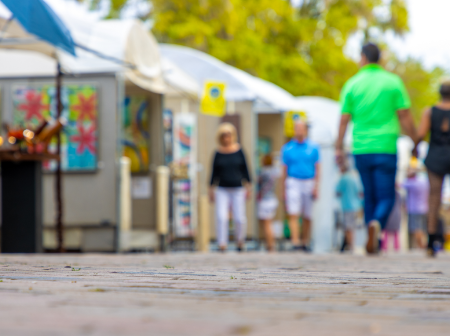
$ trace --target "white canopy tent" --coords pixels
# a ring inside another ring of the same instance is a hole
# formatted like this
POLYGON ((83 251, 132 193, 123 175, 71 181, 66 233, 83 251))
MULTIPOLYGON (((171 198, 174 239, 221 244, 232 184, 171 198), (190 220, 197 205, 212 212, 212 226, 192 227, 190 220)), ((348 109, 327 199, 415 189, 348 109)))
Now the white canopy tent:
POLYGON ((73 74, 82 73, 123 72, 127 80, 144 89, 157 93, 163 93, 165 89, 158 47, 156 40, 138 20, 109 20, 105 21, 99 20, 79 4, 60 0, 45 0, 60 18, 70 31, 77 46, 76 50, 77 58, 58 50, 26 33, 20 25, 14 21, 8 22, 11 15, 4 6, 0 6, 0 27, 6 27, 0 42, 0 48, 8 49, 20 49, 37 51, 60 60, 64 71, 73 74))
POLYGON ((228 65, 221 61, 207 54, 197 50, 181 46, 164 44, 160 44, 161 55, 178 67, 195 81, 198 97, 201 97, 204 82, 208 80, 221 81, 227 83, 226 94, 226 100, 235 102, 244 101, 254 101, 253 108, 255 113, 278 113, 290 110, 295 110, 297 104, 294 98, 290 93, 271 83, 253 76, 243 71, 228 65))
POLYGON ((163 75, 165 82, 167 86, 166 88, 165 95, 169 97, 176 96, 186 96, 195 100, 199 100, 198 99, 199 86, 195 80, 183 71, 172 62, 166 58, 162 57, 161 59, 163 71, 163 75))

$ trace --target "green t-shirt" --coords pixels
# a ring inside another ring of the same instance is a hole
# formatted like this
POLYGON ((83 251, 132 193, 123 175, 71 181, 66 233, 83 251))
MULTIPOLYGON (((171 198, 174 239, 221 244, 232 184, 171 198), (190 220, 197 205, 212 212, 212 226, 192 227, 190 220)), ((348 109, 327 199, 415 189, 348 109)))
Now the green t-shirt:
POLYGON ((406 89, 400 77, 385 70, 380 66, 376 64, 369 64, 360 69, 358 73, 346 82, 341 93, 342 114, 350 114, 353 122, 353 154, 395 154, 397 151, 396 142, 400 132, 400 127, 397 112, 399 110, 410 108, 411 102, 406 89))

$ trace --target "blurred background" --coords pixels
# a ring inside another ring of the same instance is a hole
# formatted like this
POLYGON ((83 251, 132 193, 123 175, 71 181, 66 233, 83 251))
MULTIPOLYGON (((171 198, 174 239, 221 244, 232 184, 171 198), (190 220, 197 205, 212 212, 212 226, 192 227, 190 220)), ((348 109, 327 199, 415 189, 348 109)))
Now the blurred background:
POLYGON ((161 43, 173 43, 201 50, 233 66, 278 85, 296 96, 305 95, 320 96, 337 99, 343 83, 356 72, 361 45, 366 39, 383 45, 385 66, 402 77, 412 97, 414 114, 418 118, 423 108, 434 103, 437 98, 437 81, 448 68, 450 47, 441 38, 450 4, 444 0, 431 0, 426 2, 418 0, 276 0, 272 1, 256 0, 241 1, 237 0, 168 0, 78 0, 102 18, 140 18, 161 43))
MULTIPOLYGON (((402 78, 410 94, 414 119, 418 122, 425 107, 437 103, 439 80, 448 73, 450 47, 443 38, 450 3, 446 0, 248 0, 44 0, 67 27, 75 42, 76 57, 63 50, 7 43, 22 33, 7 8, 0 1, 0 15, 4 36, 0 50, 1 119, 13 127, 34 128, 46 119, 55 117, 57 103, 54 79, 60 73, 63 81, 61 95, 62 115, 68 122, 61 133, 62 205, 59 209, 54 184, 55 161, 45 161, 43 168, 42 205, 43 251, 93 251, 156 251, 169 242, 173 249, 190 250, 215 248, 214 205, 208 205, 206 197, 216 129, 221 122, 231 122, 237 129, 239 141, 247 155, 251 175, 258 177, 262 155, 271 154, 278 165, 280 148, 292 135, 287 125, 296 117, 306 116, 311 124, 310 138, 320 145, 324 169, 320 198, 315 204, 313 242, 315 252, 327 252, 337 248, 336 210, 338 206, 334 188, 340 174, 334 162, 334 145, 340 114, 339 97, 343 84, 357 72, 361 46, 366 41, 376 42, 383 50, 382 65, 402 78), (204 111, 205 91, 211 80, 225 84, 221 111, 204 111), (169 167, 169 188, 160 187, 166 172, 159 167, 169 167), (64 229, 54 223, 59 213, 64 229)), ((258 249, 262 235, 255 217, 256 199, 254 194, 246 206, 249 225, 247 231, 248 249, 258 249)), ((404 178, 409 164, 411 143, 405 138, 399 138, 399 183, 404 178)), ((274 221, 276 236, 284 239, 285 215, 280 206, 274 221)), ((279 180, 276 187, 277 196, 282 199, 279 180)), ((444 204, 450 194, 445 183, 444 204)), ((57 142, 51 141, 48 148, 55 151, 57 142)), ((425 143, 420 159, 424 159, 427 149, 425 143)), ((362 244, 364 237, 362 231, 358 241, 362 244)), ((345 143, 350 146, 351 134, 345 143)))

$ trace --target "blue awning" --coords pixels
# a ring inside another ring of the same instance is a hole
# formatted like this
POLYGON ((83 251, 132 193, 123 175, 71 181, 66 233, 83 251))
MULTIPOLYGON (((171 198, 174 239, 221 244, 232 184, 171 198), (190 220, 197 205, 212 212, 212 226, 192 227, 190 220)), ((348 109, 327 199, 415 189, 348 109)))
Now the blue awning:
POLYGON ((27 32, 49 43, 54 46, 67 52, 75 56, 75 45, 69 30, 61 20, 45 1, 41 0, 1 0, 2 3, 12 12, 13 18, 19 22, 27 32))

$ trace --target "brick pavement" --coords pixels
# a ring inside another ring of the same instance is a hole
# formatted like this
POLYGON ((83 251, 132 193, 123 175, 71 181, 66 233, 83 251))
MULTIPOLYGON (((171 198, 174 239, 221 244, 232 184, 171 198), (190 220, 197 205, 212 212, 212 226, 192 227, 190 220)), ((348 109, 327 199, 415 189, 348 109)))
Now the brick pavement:
POLYGON ((239 254, 180 254, 82 255, 0 255, 0 335, 54 336, 69 335, 164 335, 347 335, 450 335, 450 255, 441 255, 432 261, 419 253, 376 257, 329 255, 310 255, 286 253, 272 254, 255 253, 239 254))

